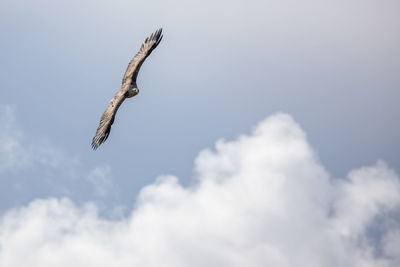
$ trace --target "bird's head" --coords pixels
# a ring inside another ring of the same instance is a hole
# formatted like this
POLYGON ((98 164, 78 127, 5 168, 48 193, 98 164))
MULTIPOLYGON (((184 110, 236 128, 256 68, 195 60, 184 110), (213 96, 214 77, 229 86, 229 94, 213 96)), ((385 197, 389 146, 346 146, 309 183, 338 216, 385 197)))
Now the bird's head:
POLYGON ((126 97, 129 98, 136 96, 139 92, 139 89, 135 87, 136 88, 133 88, 127 91, 126 93, 126 97))

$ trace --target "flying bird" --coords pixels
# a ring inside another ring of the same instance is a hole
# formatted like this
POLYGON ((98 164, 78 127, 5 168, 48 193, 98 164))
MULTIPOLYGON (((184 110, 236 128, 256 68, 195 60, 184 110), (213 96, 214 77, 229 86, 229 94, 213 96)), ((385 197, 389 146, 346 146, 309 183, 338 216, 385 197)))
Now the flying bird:
POLYGON ((113 123, 118 109, 122 103, 126 98, 130 98, 136 96, 139 92, 136 82, 139 71, 141 66, 145 60, 158 45, 161 41, 163 36, 162 33, 162 29, 160 29, 153 33, 152 33, 150 37, 146 38, 144 42, 143 42, 139 51, 133 58, 130 62, 123 77, 121 89, 116 94, 101 117, 100 122, 95 135, 92 141, 92 148, 95 150, 104 142, 106 141, 111 131, 111 127, 113 123))

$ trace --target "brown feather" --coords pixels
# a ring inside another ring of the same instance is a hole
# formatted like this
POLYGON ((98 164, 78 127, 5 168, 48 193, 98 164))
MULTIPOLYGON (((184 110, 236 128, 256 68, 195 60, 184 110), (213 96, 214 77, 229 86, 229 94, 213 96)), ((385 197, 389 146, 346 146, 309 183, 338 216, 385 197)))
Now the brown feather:
POLYGON ((92 141, 92 148, 95 150, 104 142, 106 141, 110 133, 112 124, 113 124, 115 117, 117 111, 119 107, 125 99, 126 98, 124 93, 120 90, 114 97, 103 114, 102 114, 98 128, 94 137, 92 141))
POLYGON ((94 137, 92 141, 92 148, 95 150, 104 142, 106 141, 110 133, 112 124, 113 124, 117 111, 119 107, 126 98, 127 91, 134 85, 136 86, 136 82, 137 76, 141 66, 145 60, 158 45, 163 37, 161 34, 163 29, 159 29, 149 37, 145 41, 141 46, 140 50, 130 62, 124 75, 121 88, 114 97, 101 117, 99 126, 94 137))
POLYGON ((162 29, 159 29, 149 37, 148 37, 142 45, 139 51, 129 63, 123 78, 122 84, 123 88, 125 84, 131 84, 132 82, 136 82, 137 77, 141 66, 145 60, 158 45, 161 41, 163 37, 162 34, 162 29))

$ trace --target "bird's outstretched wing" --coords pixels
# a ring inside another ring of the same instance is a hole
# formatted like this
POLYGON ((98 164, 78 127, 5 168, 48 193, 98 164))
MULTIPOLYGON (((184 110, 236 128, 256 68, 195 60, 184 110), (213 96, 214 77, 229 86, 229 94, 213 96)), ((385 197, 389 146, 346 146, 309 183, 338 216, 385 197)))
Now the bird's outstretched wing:
POLYGON ((95 151, 103 142, 105 142, 109 135, 111 130, 111 127, 114 121, 116 113, 119 107, 126 98, 126 94, 129 89, 134 82, 136 87, 136 79, 141 66, 144 61, 157 46, 160 42, 163 36, 161 34, 163 29, 159 29, 144 41, 139 51, 135 56, 130 62, 123 78, 121 90, 116 94, 101 117, 100 123, 95 135, 92 141, 92 147, 95 151))
POLYGON ((162 32, 162 27, 160 29, 153 33, 150 37, 146 38, 139 51, 130 62, 127 68, 122 81, 122 87, 128 87, 125 85, 130 85, 131 83, 136 82, 137 77, 141 66, 145 60, 158 45, 161 41, 163 37, 162 32))
POLYGON ((92 147, 95 151, 103 142, 105 142, 109 135, 111 130, 111 127, 114 121, 116 113, 119 107, 125 99, 126 98, 125 94, 121 89, 114 97, 111 101, 104 113, 102 114, 98 128, 94 137, 92 141, 92 147))

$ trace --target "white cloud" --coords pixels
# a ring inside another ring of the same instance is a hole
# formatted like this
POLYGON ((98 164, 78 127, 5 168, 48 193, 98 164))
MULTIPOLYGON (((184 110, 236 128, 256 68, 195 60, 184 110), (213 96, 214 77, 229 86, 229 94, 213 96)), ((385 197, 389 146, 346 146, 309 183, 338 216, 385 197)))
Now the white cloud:
POLYGON ((180 185, 175 176, 163 176, 141 190, 135 208, 127 219, 111 220, 100 218, 94 205, 78 207, 67 199, 50 199, 33 201, 28 206, 12 210, 3 216, 0 226, 0 266, 78 266, 175 266, 338 266, 397 266, 400 256, 397 249, 400 227, 397 215, 400 211, 400 184, 398 175, 380 161, 376 165, 354 170, 345 179, 334 179, 325 171, 307 142, 305 134, 289 115, 277 114, 260 123, 249 136, 242 136, 233 142, 218 141, 215 150, 203 150, 196 160, 197 184, 187 188, 180 185), (377 232, 371 230, 378 220, 382 225, 377 232))

